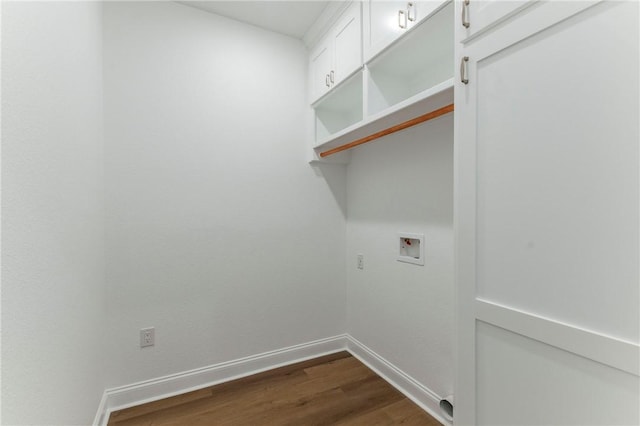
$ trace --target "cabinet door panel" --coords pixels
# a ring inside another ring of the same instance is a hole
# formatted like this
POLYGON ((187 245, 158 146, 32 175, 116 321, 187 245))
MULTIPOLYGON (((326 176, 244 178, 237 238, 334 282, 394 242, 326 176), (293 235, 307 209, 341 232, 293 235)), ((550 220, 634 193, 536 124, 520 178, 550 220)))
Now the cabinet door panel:
POLYGON ((477 104, 477 250, 477 291, 479 297, 545 316, 630 340, 637 340, 638 324, 620 312, 633 312, 638 299, 638 207, 638 83, 624 77, 638 74, 638 65, 629 54, 639 45, 618 28, 632 25, 633 18, 612 10, 597 16, 593 10, 583 12, 584 21, 570 20, 476 62, 477 104), (629 292, 606 292, 609 282, 623 285, 629 292), (600 294, 595 300, 585 294, 600 294))
POLYGON ((334 37, 334 84, 337 84, 349 76, 356 70, 362 66, 361 11, 359 2, 355 2, 347 11, 335 27, 334 37))
POLYGON ((332 67, 332 54, 329 41, 327 40, 320 44, 310 55, 310 65, 309 69, 310 79, 310 103, 312 103, 330 90, 330 84, 327 85, 328 81, 327 77, 332 67))
POLYGON ((406 31, 399 24, 405 25, 404 17, 399 15, 399 10, 406 10, 407 1, 379 1, 369 0, 365 5, 365 14, 364 18, 365 22, 364 40, 365 60, 370 59, 406 31))

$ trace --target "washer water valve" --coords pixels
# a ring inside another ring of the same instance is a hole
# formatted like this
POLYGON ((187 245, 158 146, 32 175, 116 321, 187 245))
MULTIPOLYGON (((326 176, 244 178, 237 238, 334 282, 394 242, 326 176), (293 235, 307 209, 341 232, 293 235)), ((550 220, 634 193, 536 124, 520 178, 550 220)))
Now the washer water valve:
POLYGON ((398 233, 399 243, 399 250, 397 260, 401 262, 411 263, 419 265, 424 265, 424 234, 406 233, 398 233))

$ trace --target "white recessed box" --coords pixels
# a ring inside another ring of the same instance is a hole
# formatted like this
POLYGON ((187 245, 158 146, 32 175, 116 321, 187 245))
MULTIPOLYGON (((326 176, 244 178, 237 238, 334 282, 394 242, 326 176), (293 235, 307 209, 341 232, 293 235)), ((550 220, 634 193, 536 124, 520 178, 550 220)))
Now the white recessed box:
POLYGON ((398 251, 399 249, 397 260, 401 262, 411 263, 419 265, 424 265, 424 234, 404 233, 398 233, 399 246, 398 251))

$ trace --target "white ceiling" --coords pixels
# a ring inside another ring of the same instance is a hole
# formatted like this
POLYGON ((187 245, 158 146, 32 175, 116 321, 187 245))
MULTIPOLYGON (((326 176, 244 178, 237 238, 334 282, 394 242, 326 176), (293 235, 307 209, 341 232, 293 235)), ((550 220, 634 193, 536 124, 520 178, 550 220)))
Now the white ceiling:
POLYGON ((178 1, 180 3, 247 23, 266 29, 301 39, 331 1, 321 1, 311 0, 301 1, 295 0, 285 1, 246 1, 242 0, 230 1, 178 1))

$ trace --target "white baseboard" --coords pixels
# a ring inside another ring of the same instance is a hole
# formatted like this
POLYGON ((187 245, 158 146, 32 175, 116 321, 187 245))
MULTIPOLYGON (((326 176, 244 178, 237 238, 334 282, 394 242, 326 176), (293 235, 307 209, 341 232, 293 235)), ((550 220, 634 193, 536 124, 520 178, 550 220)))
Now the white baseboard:
POLYGON ((239 359, 133 384, 105 390, 101 405, 94 422, 94 426, 106 426, 111 412, 197 390, 287 365, 333 353, 346 350, 346 335, 340 335, 239 359))
POLYGON ((102 396, 101 400, 99 404, 96 416, 93 422, 93 426, 106 425, 108 421, 108 417, 107 402, 107 391, 105 391, 102 396))
POLYGON ((289 347, 235 360, 159 378, 106 390, 101 401, 94 422, 94 426, 106 426, 111 412, 197 390, 287 365, 345 350, 349 352, 443 424, 447 425, 439 411, 440 397, 352 337, 345 334, 289 347))
POLYGON ((411 377, 357 340, 351 336, 347 334, 347 349, 352 355, 370 368, 380 376, 437 420, 444 425, 452 424, 444 419, 439 407, 439 403, 442 398, 434 392, 411 377))

